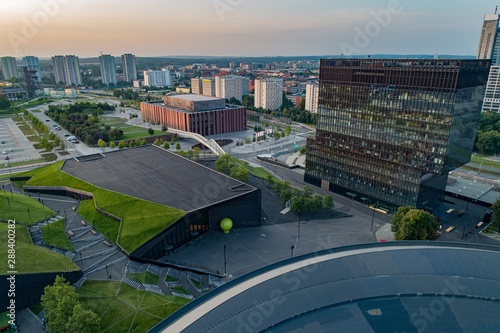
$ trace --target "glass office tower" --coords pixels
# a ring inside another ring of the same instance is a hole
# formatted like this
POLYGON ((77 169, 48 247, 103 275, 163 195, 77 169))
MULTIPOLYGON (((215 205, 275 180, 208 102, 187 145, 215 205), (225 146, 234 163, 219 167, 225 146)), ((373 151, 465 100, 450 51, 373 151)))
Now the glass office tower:
POLYGON ((330 59, 321 61, 318 116, 316 136, 308 139, 307 144, 305 181, 362 202, 393 210, 400 206, 432 207, 444 196, 448 172, 468 162, 473 148, 485 85, 490 65, 490 60, 410 59, 330 59))

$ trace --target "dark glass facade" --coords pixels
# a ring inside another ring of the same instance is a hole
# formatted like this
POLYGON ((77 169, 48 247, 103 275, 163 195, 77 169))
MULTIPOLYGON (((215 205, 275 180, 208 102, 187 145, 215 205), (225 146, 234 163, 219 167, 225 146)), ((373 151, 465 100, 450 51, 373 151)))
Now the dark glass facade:
POLYGON ((308 139, 307 146, 305 181, 363 202, 392 210, 400 206, 430 207, 444 196, 448 172, 468 162, 473 148, 482 99, 490 65, 489 60, 411 59, 330 59, 321 61, 318 116, 316 136, 308 139))

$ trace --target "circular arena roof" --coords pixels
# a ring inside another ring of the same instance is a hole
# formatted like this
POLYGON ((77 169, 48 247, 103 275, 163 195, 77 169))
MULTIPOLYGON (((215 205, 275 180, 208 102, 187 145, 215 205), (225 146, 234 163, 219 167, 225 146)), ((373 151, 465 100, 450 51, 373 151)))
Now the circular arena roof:
POLYGON ((327 250, 286 260, 255 271, 232 281, 190 303, 154 327, 149 332, 329 332, 493 332, 500 326, 500 248, 479 245, 432 242, 391 242, 387 243, 356 245, 327 250))

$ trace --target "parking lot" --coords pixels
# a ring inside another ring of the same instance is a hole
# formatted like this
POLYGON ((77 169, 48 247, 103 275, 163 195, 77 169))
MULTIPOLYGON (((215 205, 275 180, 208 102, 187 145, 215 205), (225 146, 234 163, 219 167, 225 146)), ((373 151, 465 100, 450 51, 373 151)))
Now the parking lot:
POLYGON ((30 143, 12 119, 4 118, 6 119, 0 119, 0 148, 2 151, 2 164, 8 164, 4 157, 8 156, 11 163, 32 160, 36 160, 41 158, 40 154, 36 150, 31 142, 30 143))

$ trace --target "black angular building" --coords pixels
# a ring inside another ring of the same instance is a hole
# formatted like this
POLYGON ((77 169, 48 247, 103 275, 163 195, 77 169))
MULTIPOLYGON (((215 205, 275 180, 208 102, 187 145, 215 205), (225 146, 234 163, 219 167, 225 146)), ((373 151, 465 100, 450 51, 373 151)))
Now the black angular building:
POLYGON ((469 162, 474 143, 484 90, 490 65, 490 60, 409 59, 328 59, 321 61, 318 116, 316 136, 308 139, 307 146, 305 181, 362 202, 391 210, 401 206, 432 207, 444 196, 448 172, 469 162))

